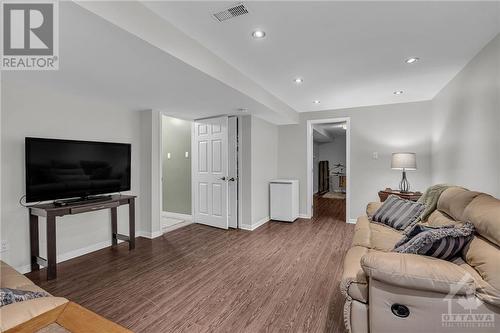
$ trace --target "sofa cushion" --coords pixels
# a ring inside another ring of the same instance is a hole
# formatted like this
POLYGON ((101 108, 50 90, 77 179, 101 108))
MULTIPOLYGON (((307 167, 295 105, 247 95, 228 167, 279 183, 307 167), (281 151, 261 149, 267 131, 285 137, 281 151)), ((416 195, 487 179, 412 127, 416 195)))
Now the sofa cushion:
POLYGON ((403 199, 394 195, 390 195, 381 207, 376 212, 372 217, 372 221, 382 223, 398 230, 403 230, 416 223, 421 214, 425 208, 424 204, 403 199))
POLYGON ((396 230, 386 226, 374 223, 370 223, 370 248, 376 250, 388 252, 388 251, 392 251, 395 245, 403 236, 402 232, 396 230))
POLYGON ((474 224, 476 230, 480 235, 499 246, 500 246, 500 200, 485 194, 481 194, 474 199, 467 207, 464 212, 464 221, 468 221, 474 224))
POLYGON ((459 222, 453 219, 445 213, 438 210, 436 210, 432 213, 431 213, 426 222, 422 223, 421 224, 433 227, 439 227, 449 225, 453 225, 459 223, 459 222))
POLYGON ((58 306, 62 305, 68 302, 67 299, 59 297, 44 297, 21 302, 15 303, 4 306, 0 308, 0 318, 2 319, 0 323, 0 331, 4 331, 27 321, 58 306))
POLYGON ((366 209, 366 214, 370 219, 376 212, 383 204, 382 202, 381 202, 369 202, 366 209))
POLYGON ((362 216, 358 218, 355 228, 352 244, 352 246, 362 246, 370 249, 374 249, 382 251, 391 251, 394 247, 394 246, 403 236, 401 232, 387 226, 379 224, 371 223, 367 216, 362 216))
POLYGON ((470 191, 460 187, 453 187, 444 191, 441 195, 438 201, 437 209, 446 214, 456 221, 465 221, 463 218, 463 214, 465 209, 480 193, 478 192, 470 191))
POLYGON ((484 280, 500 292, 500 248, 487 240, 479 236, 475 236, 464 250, 464 260, 477 271, 483 280, 484 280))
POLYGON ((24 286, 34 285, 33 282, 23 275, 18 272, 10 266, 5 263, 0 261, 0 272, 1 276, 0 281, 0 288, 4 288, 21 289, 27 290, 24 286))
POLYGON ((354 299, 367 304, 368 298, 368 292, 367 279, 365 274, 361 267, 361 258, 370 251, 367 248, 359 246, 354 246, 349 249, 344 259, 343 268, 343 272, 341 280, 341 290, 344 296, 349 296, 354 299))
POLYGON ((464 261, 463 258, 457 257, 452 262, 460 267, 469 273, 472 278, 474 279, 476 288, 476 296, 485 302, 494 305, 498 307, 500 306, 500 290, 496 289, 484 280, 475 269, 464 261))

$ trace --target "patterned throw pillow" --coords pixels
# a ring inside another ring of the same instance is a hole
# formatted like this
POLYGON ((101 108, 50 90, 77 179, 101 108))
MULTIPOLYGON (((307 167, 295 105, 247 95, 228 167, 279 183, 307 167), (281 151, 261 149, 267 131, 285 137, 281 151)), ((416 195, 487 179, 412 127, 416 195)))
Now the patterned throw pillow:
POLYGON ((393 252, 418 254, 430 256, 446 260, 451 260, 457 256, 473 237, 474 227, 471 222, 466 223, 441 227, 430 227, 419 225, 415 225, 395 246, 393 252))
POLYGON ((17 302, 20 302, 41 297, 47 297, 51 296, 48 293, 42 292, 27 291, 15 289, 7 288, 0 288, 0 307, 6 305, 17 302))
POLYGON ((425 208, 424 204, 403 199, 395 195, 390 195, 379 209, 377 210, 372 218, 372 221, 384 224, 398 230, 403 230, 411 226, 418 221, 418 218, 425 208))

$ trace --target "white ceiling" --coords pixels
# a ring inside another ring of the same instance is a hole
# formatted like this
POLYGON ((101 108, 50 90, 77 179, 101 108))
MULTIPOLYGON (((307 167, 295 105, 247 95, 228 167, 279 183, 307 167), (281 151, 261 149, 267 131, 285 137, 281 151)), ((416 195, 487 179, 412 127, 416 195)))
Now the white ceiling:
POLYGON ((247 108, 254 114, 274 123, 281 123, 277 114, 248 96, 221 82, 99 17, 71 2, 60 2, 60 27, 59 31, 60 47, 60 65, 58 71, 2 71, 2 80, 11 80, 47 86, 72 94, 96 100, 109 101, 128 110, 147 110, 151 109, 165 111, 170 115, 186 119, 192 119, 225 114, 238 114, 237 108, 247 108))
POLYGON ((168 2, 144 2, 151 9, 232 65, 299 112, 428 100, 434 97, 499 31, 499 2, 406 2, 362 2, 304 1, 286 2, 246 1, 251 13, 220 23, 209 14, 225 9, 235 2, 190 1, 168 2), (254 28, 263 28, 268 35, 262 40, 254 40, 249 36, 254 28), (411 56, 421 57, 421 61, 412 65, 405 64, 404 59, 411 56), (304 77, 304 83, 298 86, 291 81, 296 76, 304 77), (395 90, 405 90, 403 95, 393 95, 395 90), (312 104, 312 100, 321 100, 320 104, 312 104))

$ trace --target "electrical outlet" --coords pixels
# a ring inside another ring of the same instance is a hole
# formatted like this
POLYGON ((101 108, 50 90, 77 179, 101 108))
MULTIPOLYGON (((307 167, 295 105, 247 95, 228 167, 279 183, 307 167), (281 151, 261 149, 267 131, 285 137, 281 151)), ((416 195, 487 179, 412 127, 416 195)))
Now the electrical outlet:
POLYGON ((0 252, 5 252, 9 250, 9 244, 7 240, 1 240, 0 247, 0 252))

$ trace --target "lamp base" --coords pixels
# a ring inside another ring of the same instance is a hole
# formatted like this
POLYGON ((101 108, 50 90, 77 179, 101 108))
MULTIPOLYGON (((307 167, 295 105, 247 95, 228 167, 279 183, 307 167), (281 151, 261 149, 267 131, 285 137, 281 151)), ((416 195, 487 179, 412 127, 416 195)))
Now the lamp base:
POLYGON ((402 179, 399 185, 399 189, 401 193, 408 193, 410 190, 410 184, 407 179, 406 175, 406 171, 404 170, 403 169, 402 175, 402 179))

